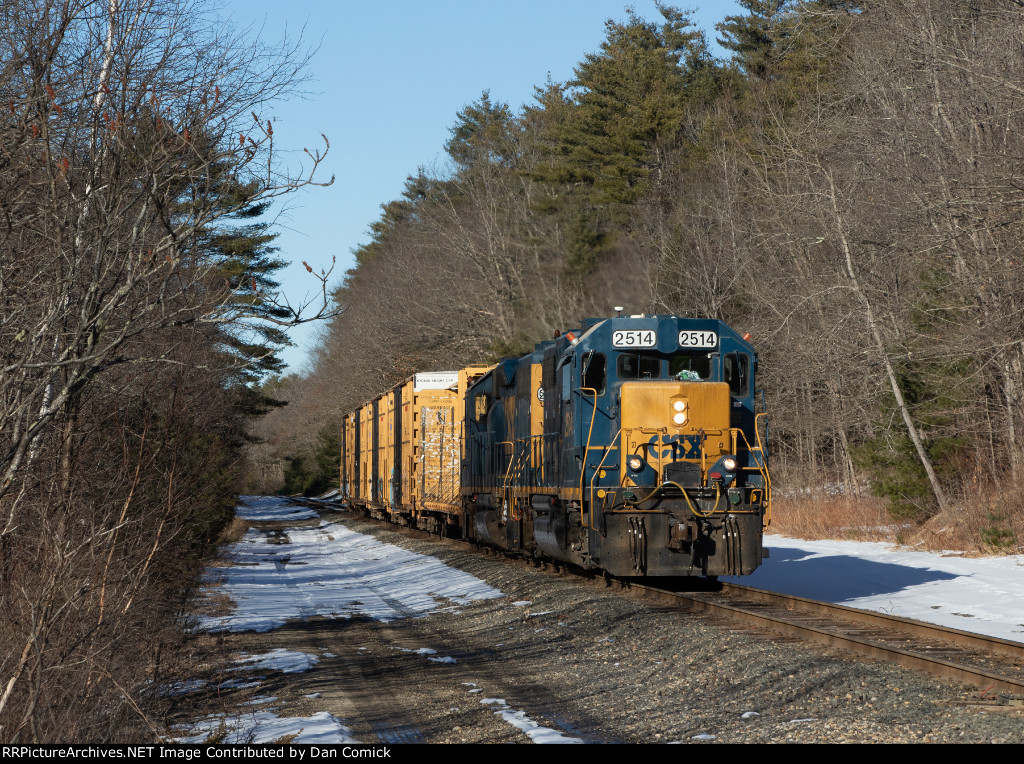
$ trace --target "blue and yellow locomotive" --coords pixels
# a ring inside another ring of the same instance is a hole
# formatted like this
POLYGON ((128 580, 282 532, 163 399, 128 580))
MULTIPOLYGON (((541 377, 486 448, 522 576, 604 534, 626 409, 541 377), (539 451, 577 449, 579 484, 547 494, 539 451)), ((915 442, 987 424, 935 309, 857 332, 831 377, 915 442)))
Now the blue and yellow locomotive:
POLYGON ((508 550, 550 558, 627 577, 743 575, 751 573, 762 561, 762 531, 770 516, 771 486, 755 397, 756 353, 751 345, 721 321, 647 315, 584 320, 580 329, 540 344, 527 356, 502 361, 468 387, 464 396, 462 486, 465 531, 479 540, 508 550))
POLYGON ((770 515, 771 484, 755 406, 756 352, 746 340, 720 321, 666 316, 621 316, 583 321, 581 328, 537 345, 533 353, 485 367, 417 374, 345 416, 342 427, 341 494, 349 505, 390 521, 478 541, 524 555, 557 560, 623 577, 713 576, 750 574, 762 561, 762 530, 770 515))

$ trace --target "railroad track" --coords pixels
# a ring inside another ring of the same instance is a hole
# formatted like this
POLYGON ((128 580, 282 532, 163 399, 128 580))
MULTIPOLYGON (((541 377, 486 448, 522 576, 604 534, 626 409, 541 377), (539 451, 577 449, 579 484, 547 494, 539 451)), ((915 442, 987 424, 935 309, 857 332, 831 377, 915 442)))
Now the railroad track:
POLYGON ((992 705, 1024 709, 1024 644, 899 617, 732 584, 723 584, 720 592, 677 592, 640 584, 629 584, 628 588, 644 596, 682 604, 691 610, 715 614, 737 623, 838 648, 867 657, 923 671, 978 687, 992 705))
MULTIPOLYGON (((982 689, 980 704, 988 708, 1024 711, 1024 644, 890 615, 787 595, 736 584, 722 583, 719 592, 675 591, 629 581, 601 578, 593 580, 614 585, 648 599, 654 599, 697 612, 708 613, 745 626, 837 648, 872 659, 888 662, 964 683, 982 689)), ((419 536, 433 536, 424 531, 386 524, 391 529, 399 528, 419 536)), ((510 557, 500 550, 476 547, 488 554, 510 557)), ((541 568, 566 571, 566 567, 539 563, 541 568)), ((322 503, 308 502, 307 506, 325 508, 322 503)), ((534 567, 538 563, 517 558, 534 567)))

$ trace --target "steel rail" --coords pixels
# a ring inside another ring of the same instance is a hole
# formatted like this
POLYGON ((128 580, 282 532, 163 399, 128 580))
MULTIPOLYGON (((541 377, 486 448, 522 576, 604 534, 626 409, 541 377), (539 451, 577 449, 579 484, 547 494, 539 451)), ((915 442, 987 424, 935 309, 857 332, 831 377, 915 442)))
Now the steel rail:
POLYGON ((866 625, 893 628, 912 635, 944 640, 960 646, 974 648, 1016 659, 1024 662, 1024 643, 999 638, 884 613, 859 609, 837 604, 821 602, 797 596, 777 593, 737 584, 722 583, 722 592, 741 596, 768 604, 780 604, 789 609, 812 613, 820 613, 822 604, 827 607, 826 613, 842 612, 843 617, 866 625))
MULTIPOLYGON (((723 582, 719 592, 678 592, 640 583, 604 577, 604 584, 614 583, 643 597, 683 606, 690 610, 715 615, 753 627, 840 649, 851 653, 921 671, 979 688, 987 693, 1010 693, 1024 696, 1024 681, 903 647, 897 647, 860 636, 842 633, 841 622, 833 629, 801 622, 796 618, 760 612, 755 605, 773 606, 790 612, 896 632, 889 637, 897 639, 913 637, 943 643, 954 648, 974 649, 1009 659, 1024 667, 1024 643, 1016 642, 886 614, 723 582), (734 602, 738 597, 752 602, 747 604, 734 602)), ((496 548, 477 547, 478 551, 515 557, 532 566, 548 567, 549 563, 524 558, 496 548)), ((397 526, 418 535, 432 535, 425 531, 405 526, 397 526)), ((556 569, 571 571, 574 566, 556 565, 556 569)), ((941 646, 934 649, 950 652, 948 648, 941 646)))
MULTIPOLYGON (((631 584, 629 588, 665 599, 684 601, 689 609, 723 616, 730 620, 848 651, 867 657, 919 670, 974 686, 989 692, 1023 694, 1024 681, 903 647, 897 647, 859 636, 842 633, 840 625, 833 629, 801 622, 795 618, 761 612, 741 604, 720 600, 713 596, 670 591, 642 584, 631 584)), ((869 626, 890 628, 905 635, 945 642, 953 646, 982 650, 1024 662, 1024 644, 907 619, 731 584, 723 584, 722 592, 743 596, 763 604, 769 604, 811 615, 842 619, 869 626)))

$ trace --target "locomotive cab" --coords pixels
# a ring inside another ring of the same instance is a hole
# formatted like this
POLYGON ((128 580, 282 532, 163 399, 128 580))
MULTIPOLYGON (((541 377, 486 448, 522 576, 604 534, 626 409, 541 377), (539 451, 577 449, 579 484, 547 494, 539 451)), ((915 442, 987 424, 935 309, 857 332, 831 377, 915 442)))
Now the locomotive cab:
POLYGON ((544 392, 558 401, 557 411, 545 411, 545 435, 562 438, 559 500, 570 509, 564 513, 540 512, 536 540, 545 551, 585 566, 599 567, 619 576, 735 575, 753 572, 762 559, 761 537, 771 498, 766 456, 757 432, 752 379, 757 359, 752 347, 722 322, 662 316, 630 316, 585 323, 581 338, 567 345, 556 361, 555 389, 544 392))

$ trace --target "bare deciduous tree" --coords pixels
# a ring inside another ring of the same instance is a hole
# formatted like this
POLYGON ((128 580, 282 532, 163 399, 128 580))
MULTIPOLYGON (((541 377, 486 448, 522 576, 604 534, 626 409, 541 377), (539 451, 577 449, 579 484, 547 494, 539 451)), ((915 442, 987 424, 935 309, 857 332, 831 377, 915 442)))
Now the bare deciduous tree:
POLYGON ((313 183, 326 149, 308 151, 306 166, 290 169, 278 163, 267 106, 301 82, 306 55, 298 44, 268 48, 222 26, 202 5, 184 0, 13 0, 0 9, 0 291, 0 652, 0 734, 5 740, 104 739, 119 733, 96 726, 120 718, 122 674, 139 686, 140 672, 117 659, 143 623, 168 616, 189 578, 186 564, 223 516, 222 500, 235 488, 225 476, 242 441, 232 392, 240 370, 273 349, 244 339, 261 322, 288 325, 328 314, 327 273, 319 274, 322 303, 292 307, 266 288, 262 264, 233 259, 210 245, 211 237, 235 216, 313 183), (166 576, 172 569, 182 578, 168 587, 166 576))

